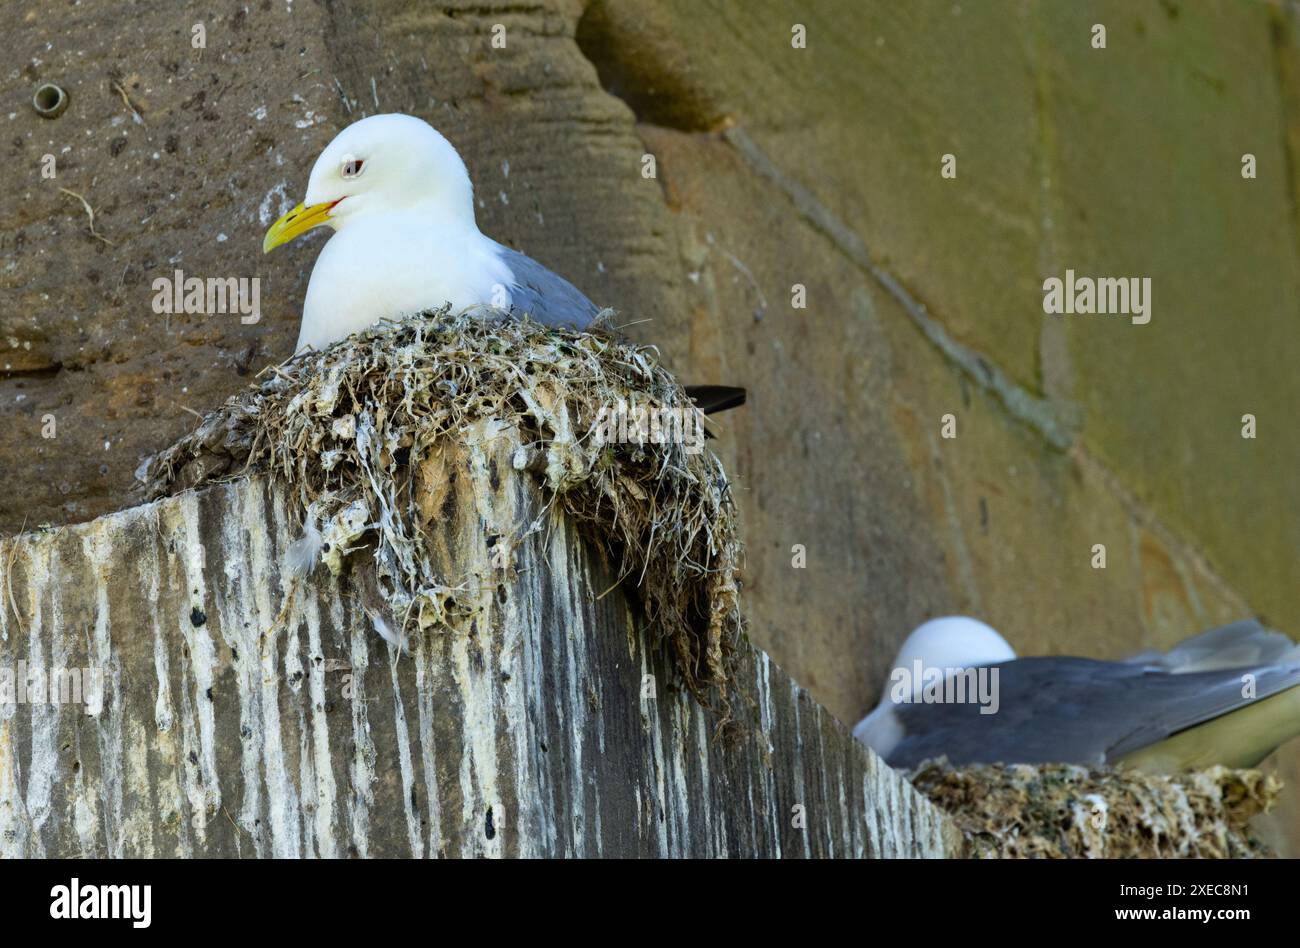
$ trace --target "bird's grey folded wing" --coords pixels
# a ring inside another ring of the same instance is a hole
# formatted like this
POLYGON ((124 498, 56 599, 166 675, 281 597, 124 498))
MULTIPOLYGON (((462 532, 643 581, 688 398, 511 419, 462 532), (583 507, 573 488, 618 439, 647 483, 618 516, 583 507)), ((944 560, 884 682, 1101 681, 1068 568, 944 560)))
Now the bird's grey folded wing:
POLYGON ((538 321, 549 326, 587 329, 599 311, 593 302, 568 281, 526 255, 497 243, 502 258, 513 273, 514 284, 510 287, 513 309, 530 314, 538 321))
POLYGON ((1283 690, 1300 685, 1300 663, 1178 674, 1153 666, 1072 658, 1026 658, 998 666, 997 713, 981 715, 978 703, 899 704, 894 708, 905 734, 888 757, 890 765, 911 767, 926 759, 946 755, 954 763, 1033 763, 1064 762, 1097 765, 1113 762, 1131 752, 1283 690), (1254 699, 1243 698, 1243 674, 1254 675, 1254 699))
POLYGON ((1183 640, 1165 653, 1146 653, 1126 660, 1132 662, 1155 664, 1175 673, 1184 673, 1300 661, 1300 646, 1282 633, 1269 629, 1254 619, 1246 619, 1215 628, 1183 640))

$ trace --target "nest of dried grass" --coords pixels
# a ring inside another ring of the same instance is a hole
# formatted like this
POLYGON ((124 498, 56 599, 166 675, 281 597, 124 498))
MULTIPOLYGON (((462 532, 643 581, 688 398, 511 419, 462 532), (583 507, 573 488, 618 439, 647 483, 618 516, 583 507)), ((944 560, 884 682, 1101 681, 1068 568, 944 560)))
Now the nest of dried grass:
POLYGON ((1272 807, 1282 787, 1275 777, 1252 770, 1232 770, 1222 767, 1176 775, 1150 775, 1129 770, 1093 769, 1072 765, 975 765, 958 769, 941 760, 924 762, 912 775, 913 784, 954 819, 965 835, 969 855, 979 857, 1071 857, 1104 858, 1145 857, 1239 858, 1273 855, 1250 831, 1249 820, 1272 807))
POLYGON ((304 509, 304 540, 296 545, 306 571, 319 556, 337 573, 343 552, 371 539, 380 589, 406 634, 445 626, 448 578, 437 576, 417 528, 414 474, 439 441, 483 420, 495 420, 522 432, 527 449, 516 454, 515 466, 539 477, 550 503, 556 504, 617 562, 620 580, 633 580, 648 618, 667 642, 686 686, 704 703, 726 708, 735 645, 743 633, 737 580, 741 546, 728 478, 716 456, 680 443, 601 443, 592 435, 602 409, 623 402, 697 411, 677 380, 660 365, 656 349, 627 343, 601 327, 588 332, 550 328, 485 307, 453 316, 446 310, 379 326, 320 353, 306 354, 263 373, 264 379, 207 415, 192 433, 144 462, 136 474, 150 499, 252 472, 266 472, 292 489, 304 509))

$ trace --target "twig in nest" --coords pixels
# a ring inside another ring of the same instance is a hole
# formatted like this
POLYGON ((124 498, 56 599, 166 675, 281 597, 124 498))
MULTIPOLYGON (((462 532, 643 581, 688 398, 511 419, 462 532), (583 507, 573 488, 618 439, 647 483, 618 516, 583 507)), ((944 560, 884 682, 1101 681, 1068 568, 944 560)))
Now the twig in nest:
POLYGON ((60 187, 59 191, 80 201, 88 215, 89 221, 89 233, 94 237, 102 241, 110 246, 115 246, 114 242, 97 232, 95 228, 95 212, 85 197, 78 193, 70 190, 66 188, 60 187))

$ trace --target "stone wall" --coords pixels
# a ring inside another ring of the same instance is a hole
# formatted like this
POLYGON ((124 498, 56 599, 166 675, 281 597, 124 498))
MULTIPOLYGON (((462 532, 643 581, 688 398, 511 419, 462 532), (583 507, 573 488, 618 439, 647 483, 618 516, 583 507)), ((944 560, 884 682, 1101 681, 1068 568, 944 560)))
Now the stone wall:
POLYGON ((739 660, 734 722, 720 731, 647 640, 645 619, 613 585, 613 574, 559 514, 548 515, 530 474, 515 475, 509 460, 518 443, 506 435, 446 447, 422 473, 442 514, 425 526, 440 574, 459 591, 454 625, 411 637, 405 656, 374 632, 370 614, 378 605, 366 552, 354 553, 338 578, 321 566, 306 583, 283 567, 300 519, 292 500, 260 479, 242 480, 0 544, 0 584, 7 592, 0 628, 0 668, 101 669, 102 679, 60 678, 62 704, 36 694, 0 702, 0 856, 719 856, 856 857, 957 855, 963 843, 953 824, 787 677, 768 656, 746 646, 739 660), (488 537, 520 537, 510 571, 494 566, 488 537))

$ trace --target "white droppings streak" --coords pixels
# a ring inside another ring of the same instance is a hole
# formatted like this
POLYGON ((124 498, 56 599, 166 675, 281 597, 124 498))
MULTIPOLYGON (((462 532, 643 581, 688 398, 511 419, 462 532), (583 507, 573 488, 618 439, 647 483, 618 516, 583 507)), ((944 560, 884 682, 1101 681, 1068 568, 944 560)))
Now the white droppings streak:
MULTIPOLYGON (((267 527, 266 507, 261 491, 242 491, 242 530, 247 538, 247 573, 251 595, 245 598, 255 602, 253 627, 260 641, 260 699, 263 739, 260 743, 272 839, 272 850, 276 858, 297 858, 301 851, 300 827, 296 816, 299 806, 297 790, 286 762, 279 706, 280 677, 277 666, 277 645, 283 633, 273 627, 284 606, 278 584, 272 580, 279 572, 272 566, 271 543, 267 527)), ((235 549, 227 549, 226 555, 234 559, 235 549)))
POLYGON ((122 859, 126 854, 125 843, 129 835, 140 837, 152 835, 141 823, 145 818, 144 813, 124 822, 124 790, 139 789, 142 780, 147 787, 147 760, 136 760, 141 772, 130 788, 124 786, 123 739, 123 720, 121 670, 113 654, 110 608, 111 573, 115 565, 112 542, 99 521, 86 527, 82 537, 83 552, 90 564, 95 584, 94 623, 90 657, 102 683, 99 694, 87 704, 85 711, 96 718, 96 728, 101 759, 102 816, 107 840, 106 856, 122 859))
POLYGON ((349 767, 352 785, 348 806, 352 843, 360 857, 365 858, 369 856, 369 837, 370 811, 374 803, 372 787, 376 779, 375 766, 376 753, 371 736, 364 683, 364 673, 369 664, 368 639, 369 625, 360 606, 352 610, 353 622, 345 621, 342 600, 336 600, 334 616, 336 626, 349 630, 351 669, 350 675, 352 736, 354 751, 349 767))
POLYGON ((428 819, 429 830, 428 851, 431 856, 441 855, 443 843, 441 836, 442 813, 437 778, 436 752, 433 725, 434 712, 432 688, 433 678, 427 672, 431 658, 426 636, 418 636, 415 653, 416 671, 417 712, 424 788, 429 812, 428 819))
POLYGON ((488 839, 485 829, 473 834, 466 854, 501 855, 505 814, 499 798, 497 783, 497 753, 494 692, 495 686, 491 656, 475 642, 475 657, 471 659, 471 639, 464 631, 452 629, 450 653, 453 680, 459 692, 460 706, 463 712, 462 751, 459 779, 462 796, 462 819, 467 827, 485 827, 488 811, 491 810, 495 831, 492 839, 488 839))
POLYGON ((29 855, 29 821, 19 784, 21 779, 13 716, 0 716, 0 856, 9 860, 29 855))
POLYGON ((643 730, 647 737, 651 756, 651 771, 654 781, 654 812, 650 815, 658 835, 658 855, 665 856, 670 854, 668 831, 665 817, 667 804, 665 782, 666 767, 663 750, 662 729, 659 725, 658 704, 658 686, 654 676, 649 672, 647 651, 642 650, 640 672, 641 677, 640 706, 643 730))
MULTIPOLYGON (((153 653, 156 688, 152 742, 155 750, 155 793, 158 810, 157 817, 164 826, 175 827, 178 853, 186 859, 193 854, 192 840, 188 825, 181 817, 185 809, 185 795, 182 788, 186 763, 177 742, 171 678, 171 662, 167 647, 160 609, 150 609, 148 620, 153 632, 153 653)), ((159 554, 161 523, 158 506, 148 508, 149 540, 137 560, 139 585, 145 590, 148 603, 161 603, 163 594, 159 554)))
MULTIPOLYGON (((756 665, 756 684, 760 714, 760 739, 766 743, 765 751, 769 757, 775 752, 770 737, 775 721, 775 715, 771 685, 771 662, 766 653, 760 653, 756 665)), ((770 827, 776 859, 782 856, 781 843, 783 832, 782 822, 783 816, 780 807, 770 806, 766 808, 771 822, 770 827)), ((776 800, 774 776, 771 767, 761 769, 765 800, 776 800)))
MULTIPOLYGON (((253 845, 256 855, 265 856, 267 850, 265 834, 261 826, 262 807, 261 750, 263 719, 260 713, 260 668, 261 636, 247 586, 252 580, 248 573, 245 558, 239 554, 244 545, 239 499, 227 491, 225 498, 227 509, 221 520, 220 548, 222 552, 224 583, 216 589, 216 625, 223 642, 230 651, 232 668, 230 674, 239 708, 240 806, 236 817, 227 809, 224 815, 237 827, 236 846, 240 851, 246 835, 253 845)), ((231 696, 224 692, 219 699, 229 703, 231 696)))
POLYGON ((189 651, 186 670, 193 681, 193 691, 186 701, 186 710, 197 722, 198 748, 186 748, 187 755, 192 753, 198 760, 190 760, 187 772, 192 778, 187 786, 193 826, 202 841, 208 821, 220 808, 221 798, 216 766, 216 743, 213 705, 207 694, 214 686, 215 648, 206 623, 196 627, 191 617, 195 609, 205 613, 211 608, 206 591, 206 557, 200 523, 200 515, 197 495, 187 493, 178 498, 178 506, 172 512, 179 515, 179 524, 174 516, 168 517, 166 526, 174 542, 182 571, 183 592, 179 601, 190 604, 190 612, 180 607, 176 616, 178 630, 189 651))
MULTIPOLYGON (((46 854, 40 832, 50 813, 52 791, 58 756, 58 729, 57 712, 47 701, 29 703, 31 735, 25 806, 30 834, 31 858, 44 858, 46 854)), ((24 550, 28 583, 28 603, 26 612, 30 617, 26 660, 29 667, 49 668, 40 634, 47 620, 43 612, 43 606, 52 570, 58 567, 58 559, 50 544, 29 544, 24 550)), ((61 627, 51 621, 54 630, 61 627)), ((55 597, 52 604, 60 601, 55 597)))
POLYGON ((709 768, 709 740, 705 717, 698 708, 694 708, 696 740, 695 755, 700 767, 700 779, 697 797, 701 804, 703 825, 713 828, 715 832, 714 851, 710 856, 725 858, 727 854, 725 837, 721 832, 723 821, 713 821, 711 809, 711 776, 709 768))
POLYGON ((411 850, 413 858, 423 858, 423 845, 419 823, 419 815, 412 800, 412 792, 414 788, 414 777, 409 734, 397 667, 398 649, 389 643, 390 671, 393 694, 395 733, 398 753, 398 761, 402 792, 401 796, 411 850))
MULTIPOLYGON (((309 653, 310 731, 314 780, 315 837, 318 855, 332 859, 337 853, 334 829, 337 818, 337 795, 325 708, 327 700, 320 613, 317 595, 314 590, 308 596, 303 611, 303 617, 307 627, 309 653)), ((304 794, 308 793, 310 785, 304 785, 304 794)))
POLYGON ((670 717, 673 755, 670 760, 673 796, 669 809, 675 829, 675 856, 683 857, 689 854, 692 841, 690 825, 691 804, 686 775, 686 743, 689 729, 688 724, 693 700, 687 693, 678 691, 670 709, 670 717))
MULTIPOLYGON (((583 683, 582 670, 586 663, 579 660, 582 645, 577 640, 583 630, 583 623, 574 623, 563 637, 563 652, 564 668, 561 676, 567 686, 566 705, 571 716, 567 724, 570 755, 569 816, 572 824, 573 856, 580 858, 586 856, 586 839, 585 773, 583 757, 583 743, 587 719, 588 699, 583 683)), ((550 542, 546 557, 553 568, 551 579, 554 586, 565 595, 563 610, 566 615, 574 615, 580 608, 580 590, 576 589, 569 558, 571 548, 562 529, 552 529, 548 534, 550 542)))

